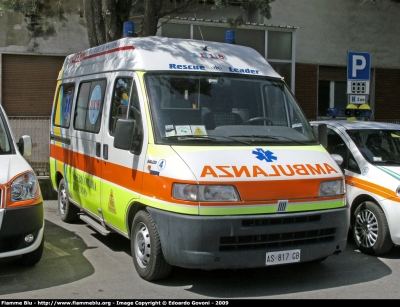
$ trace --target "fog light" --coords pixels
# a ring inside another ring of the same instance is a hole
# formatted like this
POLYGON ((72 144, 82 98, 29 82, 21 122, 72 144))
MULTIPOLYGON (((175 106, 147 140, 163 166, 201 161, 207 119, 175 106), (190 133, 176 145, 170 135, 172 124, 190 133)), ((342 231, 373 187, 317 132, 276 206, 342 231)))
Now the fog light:
POLYGON ((34 236, 33 234, 27 234, 29 235, 25 236, 25 242, 29 244, 33 242, 35 237, 34 236))

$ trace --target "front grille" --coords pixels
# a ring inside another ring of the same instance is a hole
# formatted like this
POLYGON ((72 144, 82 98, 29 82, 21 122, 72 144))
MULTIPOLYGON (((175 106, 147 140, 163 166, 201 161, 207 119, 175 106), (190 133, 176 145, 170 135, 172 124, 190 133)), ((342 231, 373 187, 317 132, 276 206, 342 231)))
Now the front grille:
POLYGON ((335 237, 335 228, 325 228, 327 229, 310 230, 306 231, 292 232, 280 233, 237 236, 221 237, 219 251, 245 250, 249 250, 269 248, 298 246, 315 243, 323 243, 333 241, 335 237))
POLYGON ((246 227, 253 226, 277 225, 292 224, 305 223, 318 221, 322 218, 321 217, 320 215, 304 215, 300 216, 293 217, 273 218, 269 218, 251 219, 247 219, 242 221, 242 226, 246 227))

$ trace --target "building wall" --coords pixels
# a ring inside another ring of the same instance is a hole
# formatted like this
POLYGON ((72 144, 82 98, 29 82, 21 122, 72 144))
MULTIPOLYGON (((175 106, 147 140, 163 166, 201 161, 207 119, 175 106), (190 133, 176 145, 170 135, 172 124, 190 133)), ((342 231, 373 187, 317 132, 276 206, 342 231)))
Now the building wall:
POLYGON ((376 69, 375 76, 376 81, 375 84, 375 105, 377 106, 375 110, 375 120, 391 120, 400 119, 400 103, 399 99, 400 93, 400 70, 396 69, 376 69))
POLYGON ((25 54, 2 54, 1 69, 1 81, 2 85, 1 102, 8 116, 50 116, 58 74, 63 64, 65 57, 60 56, 27 55, 25 54))
POLYGON ((318 69, 318 65, 312 64, 306 64, 296 63, 295 72, 296 70, 295 79, 296 97, 307 118, 311 119, 315 119, 317 116, 317 101, 318 69))
POLYGON ((263 23, 297 26, 301 27, 296 32, 296 61, 302 63, 309 63, 323 65, 340 65, 347 66, 347 51, 366 52, 371 52, 371 67, 400 69, 400 27, 398 27, 398 19, 400 15, 400 3, 392 3, 388 0, 378 0, 375 4, 370 1, 354 0, 279 0, 272 3, 272 18, 263 23))

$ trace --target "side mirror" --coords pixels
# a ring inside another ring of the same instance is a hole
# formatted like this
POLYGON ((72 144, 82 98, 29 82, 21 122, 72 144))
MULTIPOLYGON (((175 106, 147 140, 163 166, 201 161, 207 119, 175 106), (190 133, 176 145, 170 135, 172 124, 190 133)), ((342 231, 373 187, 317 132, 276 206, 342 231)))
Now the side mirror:
POLYGON ((135 120, 131 119, 118 119, 116 125, 115 133, 114 138, 114 142, 113 144, 115 148, 126 150, 130 150, 132 149, 132 145, 135 128, 135 120))
POLYGON ((26 157, 31 156, 32 152, 32 142, 31 137, 27 135, 23 135, 19 140, 17 144, 18 148, 18 149, 23 156, 26 157))
POLYGON ((328 143, 327 138, 327 128, 326 124, 319 124, 312 127, 315 133, 317 136, 318 140, 324 148, 327 148, 328 143))
POLYGON ((338 165, 339 167, 343 162, 343 157, 341 155, 337 154, 331 154, 331 156, 333 159, 338 165))

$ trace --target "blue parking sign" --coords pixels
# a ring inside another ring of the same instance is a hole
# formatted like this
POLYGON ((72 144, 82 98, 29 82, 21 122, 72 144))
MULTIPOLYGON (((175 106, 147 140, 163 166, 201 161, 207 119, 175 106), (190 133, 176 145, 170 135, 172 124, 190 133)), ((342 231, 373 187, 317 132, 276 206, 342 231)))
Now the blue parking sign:
POLYGON ((349 81, 355 80, 364 81, 369 81, 370 79, 371 54, 367 52, 352 52, 348 51, 348 64, 347 68, 348 78, 349 81))

